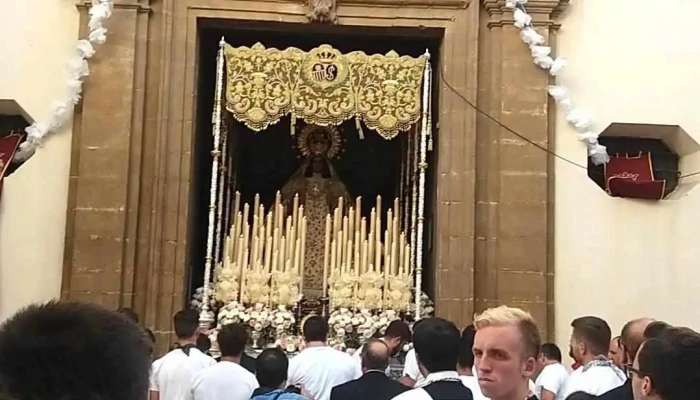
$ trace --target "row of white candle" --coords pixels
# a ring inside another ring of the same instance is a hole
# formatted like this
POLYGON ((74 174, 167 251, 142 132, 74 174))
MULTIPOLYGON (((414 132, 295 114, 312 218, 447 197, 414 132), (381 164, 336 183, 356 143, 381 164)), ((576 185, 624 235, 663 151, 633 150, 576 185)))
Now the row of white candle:
POLYGON ((323 294, 326 298, 328 277, 343 274, 354 274, 358 276, 367 273, 376 273, 384 275, 385 291, 392 276, 407 276, 411 274, 411 247, 407 242, 405 233, 399 231, 400 204, 397 198, 394 202, 394 208, 387 211, 387 222, 382 241, 381 196, 377 196, 376 207, 371 210, 368 233, 366 218, 361 216, 362 198, 358 197, 353 208, 351 206, 345 215, 344 199, 340 198, 332 216, 329 214, 326 218, 324 251, 323 294))
MULTIPOLYGON (((294 273, 303 278, 304 256, 306 243, 307 221, 304 215, 303 205, 299 205, 299 197, 295 196, 291 215, 285 219, 286 211, 281 201, 281 195, 278 191, 274 206, 266 213, 265 207, 260 204, 260 197, 256 194, 253 207, 252 226, 248 223, 251 211, 249 204, 245 203, 242 212, 238 211, 234 219, 229 235, 226 239, 224 247, 224 265, 233 265, 233 269, 238 271, 240 287, 239 293, 243 294, 246 273, 251 272, 259 273, 263 272, 268 273, 281 272, 294 273)), ((233 210, 240 210, 240 193, 236 191, 233 210)), ((300 283, 300 293, 303 287, 303 279, 300 283)))

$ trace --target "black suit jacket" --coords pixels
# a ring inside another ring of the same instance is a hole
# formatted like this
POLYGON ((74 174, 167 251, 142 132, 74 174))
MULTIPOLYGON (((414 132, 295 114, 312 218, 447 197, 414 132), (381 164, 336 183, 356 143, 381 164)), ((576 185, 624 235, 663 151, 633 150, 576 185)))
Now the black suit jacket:
POLYGON ((634 399, 631 383, 631 379, 629 379, 621 386, 596 397, 596 398, 600 399, 609 400, 633 400, 634 399))
POLYGON ((410 388, 388 378, 383 372, 375 371, 370 371, 358 379, 340 385, 333 388, 331 392, 330 400, 389 400, 398 395, 410 389, 410 388))

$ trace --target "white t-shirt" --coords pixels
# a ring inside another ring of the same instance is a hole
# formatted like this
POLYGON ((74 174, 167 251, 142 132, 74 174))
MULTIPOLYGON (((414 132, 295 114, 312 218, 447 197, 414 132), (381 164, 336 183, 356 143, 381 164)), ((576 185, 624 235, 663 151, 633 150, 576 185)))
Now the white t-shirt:
POLYGON ((217 363, 214 359, 204 354, 196 348, 189 349, 189 356, 181 349, 176 349, 170 352, 160 359, 154 362, 152 366, 151 385, 151 391, 159 392, 159 400, 192 400, 192 386, 194 377, 202 370, 217 363))
MULTIPOLYGON (((361 353, 364 347, 364 345, 361 346, 355 351, 352 356, 359 366, 361 372, 362 361, 361 360, 361 353)), ((390 367, 387 367, 385 373, 388 377, 390 374, 390 367)))
POLYGON ((603 394, 624 384, 626 380, 625 374, 618 368, 612 365, 601 366, 599 365, 593 365, 588 367, 583 366, 572 372, 563 387, 557 395, 557 400, 565 400, 567 396, 574 392, 581 391, 598 396, 603 394))
POLYGON ((546 390, 554 394, 555 398, 564 386, 569 375, 567 369, 560 363, 553 363, 545 366, 540 373, 535 382, 536 389, 535 393, 539 399, 541 396, 542 390, 546 390))
POLYGON ((315 400, 329 400, 332 387, 336 386, 361 377, 361 372, 356 361, 350 355, 327 346, 307 348, 290 360, 288 374, 288 385, 303 386, 315 400))
POLYGON ((421 372, 419 368, 418 363, 416 356, 415 349, 410 349, 406 355, 403 372, 403 376, 408 376, 416 382, 414 388, 422 387, 425 383, 425 378, 421 372))
POLYGON ((249 400, 254 390, 259 387, 256 377, 243 367, 233 362, 227 361, 222 361, 201 371, 194 379, 192 390, 194 400, 249 400))
POLYGON ((459 377, 462 382, 465 386, 471 390, 473 396, 473 400, 490 400, 484 396, 479 385, 477 376, 465 376, 463 375, 459 377))

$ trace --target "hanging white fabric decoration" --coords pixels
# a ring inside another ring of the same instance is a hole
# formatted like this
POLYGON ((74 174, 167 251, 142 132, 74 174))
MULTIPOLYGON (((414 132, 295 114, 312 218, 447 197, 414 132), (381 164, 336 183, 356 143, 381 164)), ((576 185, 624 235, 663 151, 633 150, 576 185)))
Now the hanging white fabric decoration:
POLYGON ((515 26, 521 29, 531 24, 532 20, 531 16, 520 9, 519 8, 514 10, 514 14, 515 26))
MULTIPOLYGON (((551 76, 556 76, 566 67, 567 63, 563 57, 553 57, 551 47, 545 45, 545 38, 536 31, 532 23, 532 18, 524 7, 528 0, 506 0, 505 7, 513 10, 514 25, 520 29, 520 39, 529 46, 534 63, 541 68, 548 71, 551 76)), ((598 165, 609 162, 609 158, 606 148, 598 142, 598 134, 589 130, 593 123, 591 118, 581 111, 575 108, 566 87, 560 84, 551 86, 547 89, 550 95, 564 112, 567 122, 579 132, 578 138, 588 146, 588 154, 594 164, 598 165)))
POLYGON ((67 71, 68 79, 64 98, 53 102, 51 108, 50 120, 43 122, 36 122, 24 130, 27 136, 25 141, 19 146, 19 150, 13 159, 17 162, 23 161, 32 156, 48 134, 57 131, 70 120, 74 106, 78 104, 81 98, 83 78, 89 75, 89 68, 87 60, 95 54, 94 44, 102 44, 106 42, 107 29, 102 25, 111 16, 113 8, 113 0, 93 0, 89 13, 90 19, 88 25, 89 31, 88 38, 80 40, 76 44, 77 56, 67 62, 67 71))

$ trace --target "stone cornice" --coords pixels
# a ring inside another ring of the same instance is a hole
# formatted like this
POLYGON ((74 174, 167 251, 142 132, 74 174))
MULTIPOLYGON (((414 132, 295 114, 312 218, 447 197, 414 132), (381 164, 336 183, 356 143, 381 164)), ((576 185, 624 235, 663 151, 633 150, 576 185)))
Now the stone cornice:
MULTIPOLYGON (((135 10, 140 13, 149 13, 153 11, 149 5, 144 5, 139 3, 127 2, 123 2, 115 1, 114 6, 113 4, 114 9, 135 10)), ((80 2, 75 6, 80 10, 86 10, 90 8, 93 2, 84 0, 80 2)))
MULTIPOLYGON (((525 6, 528 12, 533 18, 533 26, 543 26, 557 29, 561 26, 555 21, 562 14, 569 4, 570 0, 529 0, 525 6)), ((514 22, 511 10, 505 7, 506 0, 481 0, 483 6, 490 16, 491 20, 488 24, 489 27, 494 27, 512 25, 514 22)))
POLYGON ((450 8, 461 9, 465 8, 470 4, 472 0, 337 0, 338 5, 374 5, 397 6, 405 7, 406 6, 434 8, 450 8))

